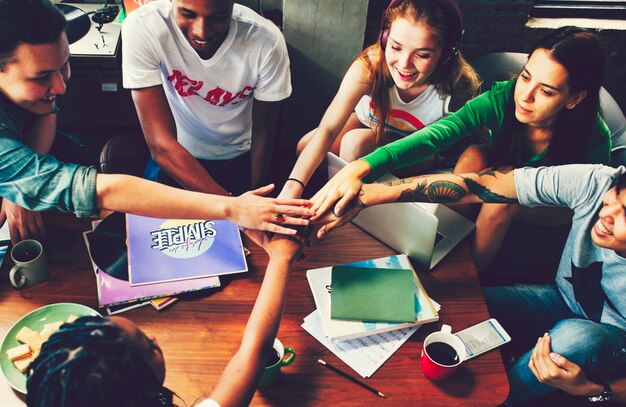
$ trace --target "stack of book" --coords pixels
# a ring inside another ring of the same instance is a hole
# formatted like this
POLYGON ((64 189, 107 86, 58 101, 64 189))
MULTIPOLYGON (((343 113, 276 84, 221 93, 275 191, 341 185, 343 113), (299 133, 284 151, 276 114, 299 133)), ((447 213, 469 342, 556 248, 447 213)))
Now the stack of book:
POLYGON ((387 257, 338 266, 308 270, 307 275, 325 335, 332 341, 344 341, 421 325, 438 320, 438 305, 429 298, 406 255, 396 255, 387 257))
MULTIPOLYGON (((219 275, 244 272, 248 270, 239 229, 235 224, 227 221, 190 221, 150 218, 126 214, 129 280, 119 279, 100 269, 92 259, 95 276, 99 306, 105 307, 110 315, 151 303, 155 309, 160 310, 176 301, 176 295, 220 286, 219 275)), ((83 233, 90 257, 91 253, 88 236, 94 230, 83 233)), ((92 228, 97 227, 98 222, 94 222, 92 228)))

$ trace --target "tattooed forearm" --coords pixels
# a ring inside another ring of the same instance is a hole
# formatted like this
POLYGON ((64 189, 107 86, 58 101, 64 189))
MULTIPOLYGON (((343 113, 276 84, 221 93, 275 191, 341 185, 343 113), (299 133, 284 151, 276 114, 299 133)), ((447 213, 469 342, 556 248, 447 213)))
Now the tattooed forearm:
POLYGON ((425 180, 423 182, 419 183, 414 190, 408 189, 402 191, 398 199, 399 202, 435 202, 442 203, 457 202, 467 194, 463 187, 451 181, 434 181, 429 186, 425 180))
MULTIPOLYGON (((468 177, 464 177, 463 180, 466 185, 469 192, 475 195, 480 198, 483 202, 494 203, 516 203, 519 201, 513 198, 509 198, 493 192, 486 187, 482 185, 476 181, 468 177)), ((484 175, 484 173, 480 175, 484 175)))

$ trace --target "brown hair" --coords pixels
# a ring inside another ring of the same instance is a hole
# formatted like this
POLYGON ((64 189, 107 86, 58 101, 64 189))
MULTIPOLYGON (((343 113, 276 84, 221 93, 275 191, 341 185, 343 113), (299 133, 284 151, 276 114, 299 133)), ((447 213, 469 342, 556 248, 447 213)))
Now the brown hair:
MULTIPOLYGON (((361 61, 368 68, 370 75, 367 80, 373 81, 371 96, 372 101, 376 107, 376 118, 378 122, 372 130, 375 131, 377 144, 384 131, 384 124, 387 118, 389 109, 389 89, 395 85, 386 63, 383 49, 379 40, 364 50, 356 59, 361 61)), ((480 85, 479 76, 459 52, 453 55, 444 63, 443 58, 438 61, 438 65, 429 80, 440 95, 450 95, 454 98, 462 98, 466 100, 474 96, 480 85)), ((414 22, 422 22, 432 29, 442 48, 452 42, 453 27, 449 27, 449 20, 444 11, 440 7, 430 0, 405 0, 399 2, 386 11, 382 26, 389 27, 397 18, 404 18, 414 22)))
MULTIPOLYGON (((547 50, 552 59, 562 65, 568 71, 568 83, 571 93, 586 91, 586 97, 572 109, 562 108, 553 127, 550 139, 542 165, 560 165, 580 162, 590 147, 602 141, 603 136, 597 129, 598 116, 600 112, 599 94, 604 74, 604 53, 600 41, 592 31, 580 27, 566 26, 552 31, 538 41, 531 53, 538 49, 547 50)), ((526 126, 515 119, 515 103, 512 96, 505 114, 505 120, 496 138, 493 157, 494 165, 525 165, 525 160, 520 161, 515 155, 516 147, 520 145, 526 126)))

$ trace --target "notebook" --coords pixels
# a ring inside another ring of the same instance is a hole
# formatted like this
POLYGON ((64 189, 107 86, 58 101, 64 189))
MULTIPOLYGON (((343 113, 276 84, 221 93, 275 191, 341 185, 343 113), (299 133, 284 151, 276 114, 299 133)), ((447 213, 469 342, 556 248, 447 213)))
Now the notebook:
POLYGON ((416 308, 416 300, 413 287, 413 272, 409 269, 381 268, 372 268, 349 266, 333 266, 331 276, 331 318, 335 319, 369 321, 398 322, 415 322, 417 317, 416 308))
POLYGON ((331 280, 332 266, 307 270, 306 274, 321 321, 324 334, 333 341, 344 341, 407 328, 438 320, 439 304, 435 303, 427 294, 405 253, 381 258, 366 260, 346 265, 357 267, 398 268, 411 270, 413 275, 413 284, 415 311, 417 315, 416 321, 411 323, 399 323, 347 320, 332 320, 331 315, 331 280))
MULTIPOLYGON (((432 269, 466 236, 474 229, 474 223, 442 204, 426 203, 389 203, 370 207, 363 210, 352 222, 365 231, 398 252, 406 254, 422 268, 428 270, 432 269)), ((329 151, 327 158, 329 179, 348 163, 329 151)), ((381 182, 386 182, 399 179, 391 174, 385 174, 376 181, 381 182)))

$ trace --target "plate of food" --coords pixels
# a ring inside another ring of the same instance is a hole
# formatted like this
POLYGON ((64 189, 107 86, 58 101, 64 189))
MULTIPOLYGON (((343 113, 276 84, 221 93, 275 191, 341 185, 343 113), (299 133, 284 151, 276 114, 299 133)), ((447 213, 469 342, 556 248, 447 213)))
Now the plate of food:
POLYGON ((58 303, 41 307, 27 314, 17 321, 7 332, 0 346, 0 369, 10 386, 19 392, 26 394, 26 369, 29 363, 34 359, 34 355, 39 352, 42 343, 50 337, 63 323, 70 322, 82 316, 101 316, 98 312, 84 305, 72 303, 58 303))

